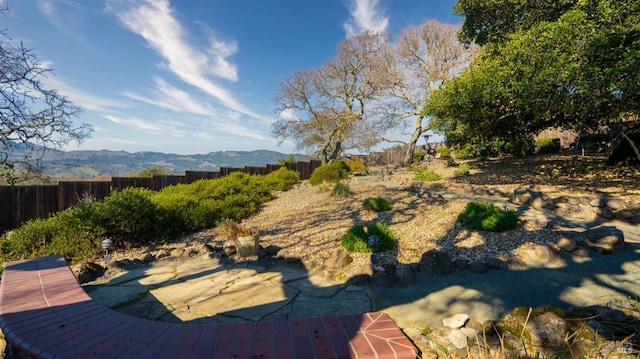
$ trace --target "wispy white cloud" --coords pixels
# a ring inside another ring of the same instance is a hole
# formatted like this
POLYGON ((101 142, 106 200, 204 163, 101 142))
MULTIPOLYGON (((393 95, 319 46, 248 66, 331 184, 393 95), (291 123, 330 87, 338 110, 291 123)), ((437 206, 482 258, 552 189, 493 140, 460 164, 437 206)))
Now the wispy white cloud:
POLYGON ((86 13, 92 10, 88 7, 80 2, 69 0, 37 0, 37 6, 41 14, 56 28, 67 36, 73 39, 87 48, 91 48, 92 44, 83 37, 83 25, 86 13))
MULTIPOLYGON (((83 90, 78 89, 67 83, 64 79, 57 76, 48 76, 42 79, 43 82, 46 87, 56 89, 60 94, 65 96, 69 99, 76 105, 81 107, 86 110, 90 110, 104 112, 119 108, 123 108, 128 107, 122 102, 111 100, 99 96, 95 96, 83 90)), ((42 61, 43 67, 51 68, 51 63, 42 61)))
POLYGON ((141 101, 163 108, 172 110, 178 112, 189 112, 194 114, 210 116, 215 114, 216 110, 210 105, 201 101, 196 100, 192 95, 187 92, 172 86, 163 79, 156 77, 154 81, 157 87, 152 91, 154 98, 151 98, 131 92, 125 92, 125 96, 136 100, 141 101))
POLYGON ((347 0, 347 6, 352 17, 344 23, 344 28, 349 38, 368 30, 379 32, 385 32, 388 26, 389 18, 388 16, 384 15, 383 10, 377 8, 380 0, 347 0))
POLYGON ((159 135, 168 135, 176 137, 183 137, 189 133, 181 128, 180 124, 176 122, 162 121, 153 122, 135 117, 127 117, 127 118, 111 115, 104 115, 104 118, 118 125, 126 126, 130 128, 148 133, 159 135))
POLYGON ((140 0, 129 1, 117 0, 109 0, 106 7, 131 31, 143 37, 151 48, 160 54, 166 62, 166 67, 183 81, 201 90, 220 101, 224 106, 254 118, 264 120, 265 117, 252 111, 243 104, 236 100, 231 93, 214 82, 210 75, 232 81, 237 81, 237 71, 235 66, 226 59, 237 52, 237 44, 221 40, 209 34, 211 46, 207 52, 203 52, 188 43, 188 37, 182 25, 177 21, 167 0, 144 1, 140 0))

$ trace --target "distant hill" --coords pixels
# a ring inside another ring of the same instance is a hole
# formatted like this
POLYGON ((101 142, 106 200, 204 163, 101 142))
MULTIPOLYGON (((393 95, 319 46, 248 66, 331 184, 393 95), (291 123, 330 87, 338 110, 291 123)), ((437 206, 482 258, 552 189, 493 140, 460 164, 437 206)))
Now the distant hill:
MULTIPOLYGON (((45 174, 60 179, 92 179, 99 175, 114 176, 131 175, 150 167, 162 167, 174 174, 183 174, 185 170, 217 171, 221 167, 263 166, 277 163, 279 159, 288 159, 289 154, 266 150, 244 151, 222 151, 203 154, 184 155, 156 152, 140 152, 132 153, 121 151, 99 150, 101 151, 47 151, 42 162, 45 174)), ((307 161, 308 157, 302 154, 294 154, 295 159, 299 161, 307 161)))

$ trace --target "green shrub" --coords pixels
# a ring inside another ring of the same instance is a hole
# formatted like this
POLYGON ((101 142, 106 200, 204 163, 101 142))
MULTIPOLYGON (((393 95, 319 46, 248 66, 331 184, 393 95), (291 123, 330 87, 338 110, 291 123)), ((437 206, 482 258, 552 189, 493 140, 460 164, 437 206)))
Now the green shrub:
POLYGON ((379 212, 387 211, 392 209, 392 205, 390 201, 386 199, 379 197, 374 198, 366 198, 363 202, 363 208, 370 211, 379 212))
POLYGON ((346 163, 342 161, 335 161, 330 163, 322 165, 315 169, 311 175, 309 181, 310 185, 317 185, 321 184, 325 182, 333 183, 337 183, 342 180, 347 179, 350 173, 350 169, 346 163))
POLYGON ((560 150, 560 138, 541 138, 535 141, 535 153, 537 154, 558 153, 560 150))
POLYGON ((470 202, 458 216, 458 221, 465 226, 471 229, 496 232, 513 229, 517 228, 518 212, 514 210, 504 210, 491 203, 485 202, 470 202))
POLYGON ((611 140, 610 136, 606 134, 588 134, 579 136, 579 141, 583 150, 586 152, 595 153, 602 153, 608 151, 611 140))
POLYGON ((115 240, 124 242, 128 246, 133 245, 154 243, 171 239, 175 232, 171 231, 174 224, 166 223, 161 223, 161 219, 166 219, 161 208, 152 201, 153 192, 143 188, 128 188, 113 192, 102 201, 96 202, 92 205, 93 210, 92 217, 93 224, 100 233, 115 240))
POLYGON ((347 197, 352 195, 353 193, 350 189, 348 185, 343 183, 336 183, 331 192, 331 195, 334 196, 347 197))
POLYGON ((516 138, 505 143, 503 147, 504 153, 509 154, 516 156, 524 156, 531 153, 534 149, 535 146, 532 138, 516 138))
POLYGON ((414 180, 421 181, 431 182, 440 180, 442 178, 440 175, 433 171, 425 168, 416 168, 415 170, 414 168, 415 177, 414 175, 414 180))
POLYGON ((449 158, 452 156, 448 147, 442 147, 437 149, 436 150, 436 154, 440 154, 440 158, 449 158))
POLYGON ((472 167, 467 163, 460 163, 457 170, 454 171, 454 175, 458 176, 462 176, 469 175, 472 167))
POLYGON ((412 159, 412 163, 418 163, 422 161, 426 155, 426 151, 419 151, 414 153, 412 159))
POLYGON ((296 184, 300 182, 300 176, 298 172, 290 170, 285 167, 281 167, 281 168, 268 174, 264 177, 264 181, 267 187, 272 190, 285 191, 289 190, 296 184))
POLYGON ((367 167, 362 159, 354 158, 356 159, 345 159, 344 161, 350 169, 350 173, 366 173, 367 171, 367 167))
POLYGON ((368 245, 368 240, 371 235, 374 235, 378 237, 378 244, 375 248, 376 253, 386 251, 395 247, 397 241, 394 233, 385 223, 373 223, 366 226, 359 225, 351 228, 341 239, 341 243, 343 247, 350 251, 363 252, 371 252, 373 249, 368 245))

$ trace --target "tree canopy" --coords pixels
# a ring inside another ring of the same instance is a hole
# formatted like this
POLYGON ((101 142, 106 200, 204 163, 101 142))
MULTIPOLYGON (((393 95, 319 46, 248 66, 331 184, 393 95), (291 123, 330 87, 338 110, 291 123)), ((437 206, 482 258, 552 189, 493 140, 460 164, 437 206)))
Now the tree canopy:
MULTIPOLYGON (((71 119, 79 114, 80 108, 72 104, 69 100, 54 89, 49 89, 41 81, 52 71, 41 64, 33 50, 25 48, 22 43, 14 44, 3 29, 0 33, 0 174, 8 183, 15 183, 19 176, 29 173, 38 173, 40 169, 39 160, 48 148, 58 148, 72 141, 82 142, 90 133, 92 128, 87 124, 74 125, 71 119)), ((0 9, 1 14, 6 13, 7 7, 0 9)))
POLYGON ((468 43, 475 42, 484 45, 480 56, 458 77, 448 82, 431 97, 427 105, 426 113, 435 117, 434 125, 454 144, 481 143, 527 137, 545 128, 560 127, 582 131, 613 123, 623 115, 639 112, 640 98, 640 2, 635 1, 569 0, 550 2, 527 0, 508 1, 504 0, 458 0, 454 11, 466 17, 459 37, 468 43))

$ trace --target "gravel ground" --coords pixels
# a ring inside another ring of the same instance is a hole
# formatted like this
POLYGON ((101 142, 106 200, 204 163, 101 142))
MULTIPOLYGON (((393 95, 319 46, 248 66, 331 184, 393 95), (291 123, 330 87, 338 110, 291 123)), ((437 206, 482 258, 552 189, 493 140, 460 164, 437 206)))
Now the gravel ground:
MULTIPOLYGON (((502 193, 504 198, 516 188, 533 186, 536 190, 552 196, 565 195, 593 195, 604 193, 629 199, 640 199, 640 169, 625 167, 605 167, 601 157, 578 157, 574 155, 550 155, 513 158, 471 163, 474 168, 469 176, 456 177, 453 173, 457 167, 447 166, 445 161, 434 160, 427 166, 442 176, 442 180, 430 184, 413 181, 413 173, 403 168, 372 170, 385 175, 353 177, 348 184, 354 195, 347 197, 331 196, 330 192, 311 186, 305 181, 288 191, 276 193, 276 198, 262 205, 257 214, 242 223, 258 230, 262 247, 274 246, 286 250, 287 255, 301 258, 305 264, 319 265, 341 247, 340 239, 352 226, 374 222, 386 223, 394 232, 398 240, 397 249, 377 255, 382 264, 405 265, 419 262, 423 254, 432 249, 446 249, 453 258, 472 260, 490 256, 506 259, 520 248, 557 240, 557 234, 540 223, 521 221, 517 229, 499 233, 488 233, 468 230, 456 224, 456 218, 469 201, 461 199, 447 200, 437 194, 439 189, 469 193, 478 188, 488 189, 495 193, 502 193), (363 209, 362 202, 369 197, 381 197, 392 201, 393 209, 387 212, 377 213, 363 209)), ((214 228, 183 236, 177 241, 162 247, 179 248, 201 243, 221 243, 225 240, 217 235, 214 228)), ((361 265, 369 262, 369 253, 350 253, 354 261, 341 273, 347 278, 361 270, 361 265)), ((139 248, 122 253, 114 253, 113 260, 136 257, 148 249, 139 248)))

